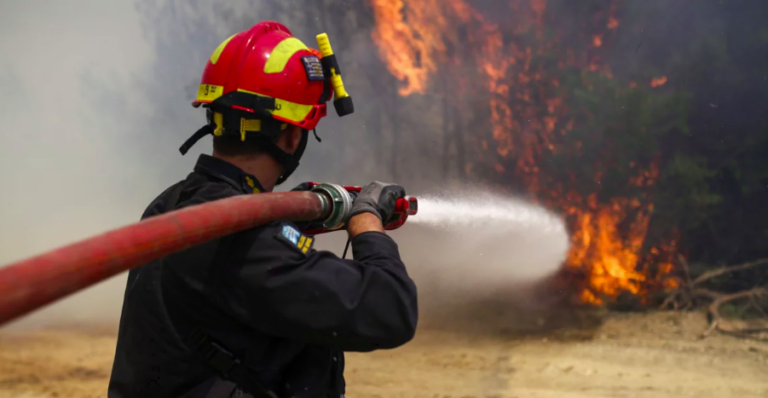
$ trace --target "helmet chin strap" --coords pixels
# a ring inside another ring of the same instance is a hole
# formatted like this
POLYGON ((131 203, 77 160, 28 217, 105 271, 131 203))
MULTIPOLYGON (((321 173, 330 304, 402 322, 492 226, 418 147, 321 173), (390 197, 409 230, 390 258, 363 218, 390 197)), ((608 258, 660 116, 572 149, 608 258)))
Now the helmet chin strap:
POLYGON ((283 171, 275 184, 280 185, 286 181, 293 173, 297 168, 304 153, 308 142, 308 130, 302 130, 302 135, 301 140, 294 154, 289 154, 277 146, 274 142, 267 140, 262 145, 267 152, 283 167, 283 171))
POLYGON ((183 143, 179 150, 182 156, 186 154, 192 146, 204 137, 210 134, 213 135, 214 129, 216 127, 210 124, 207 124, 198 130, 189 138, 183 143))

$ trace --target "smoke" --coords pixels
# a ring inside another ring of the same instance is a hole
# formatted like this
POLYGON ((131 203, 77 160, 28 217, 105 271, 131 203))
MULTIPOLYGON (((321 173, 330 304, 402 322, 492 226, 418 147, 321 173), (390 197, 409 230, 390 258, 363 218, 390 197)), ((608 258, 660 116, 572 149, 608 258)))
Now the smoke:
MULTIPOLYGON (((0 83, 4 91, 0 98, 0 118, 3 122, 3 132, 0 137, 0 264, 5 264, 136 220, 164 180, 170 178, 156 172, 153 162, 127 143, 136 130, 144 128, 139 121, 147 118, 147 108, 140 103, 145 97, 133 79, 145 72, 153 57, 150 45, 143 37, 132 2, 107 2, 80 0, 66 2, 48 1, 31 2, 18 0, 1 2, 0 14, 0 83)), ((52 321, 118 320, 124 275, 30 316, 21 323, 34 324, 52 321)))
MULTIPOLYGON (((311 142, 300 169, 280 190, 308 180, 361 185, 374 180, 398 180, 412 192, 442 184, 438 135, 421 125, 398 125, 393 106, 403 100, 396 95, 391 77, 378 59, 377 51, 367 34, 340 31, 338 26, 325 26, 312 14, 317 2, 304 2, 306 7, 290 4, 277 11, 264 1, 192 2, 175 0, 119 1, 74 0, 67 2, 9 0, 0 4, 0 83, 6 92, 0 98, 0 109, 4 130, 0 141, 0 264, 5 264, 138 220, 146 205, 167 186, 185 177, 200 153, 210 152, 210 140, 203 140, 184 157, 179 156, 177 147, 205 121, 202 113, 190 106, 205 61, 222 39, 261 20, 272 18, 286 23, 303 42, 310 44, 319 31, 328 31, 344 68, 345 82, 356 103, 356 113, 339 120, 332 107, 318 130, 323 143, 311 142), (398 133, 382 139, 381 129, 398 133), (293 14, 285 10, 305 10, 293 14)), ((394 234, 424 297, 451 298, 451 291, 492 292, 534 276, 545 275, 558 266, 567 244, 558 226, 549 231, 535 230, 507 219, 502 224, 447 230, 428 225, 409 225, 394 234)), ((16 328, 56 323, 115 322, 119 319, 125 273, 35 313, 15 323, 16 328)), ((319 247, 342 252, 345 236, 337 234, 320 238, 319 247)), ((514 201, 508 203, 547 220, 544 211, 514 201)), ((427 200, 422 209, 426 221, 430 212, 427 200)), ((424 108, 424 120, 433 116, 424 108)), ((411 112, 422 112, 417 103, 411 112)), ((431 203, 439 210, 440 201, 431 203)))

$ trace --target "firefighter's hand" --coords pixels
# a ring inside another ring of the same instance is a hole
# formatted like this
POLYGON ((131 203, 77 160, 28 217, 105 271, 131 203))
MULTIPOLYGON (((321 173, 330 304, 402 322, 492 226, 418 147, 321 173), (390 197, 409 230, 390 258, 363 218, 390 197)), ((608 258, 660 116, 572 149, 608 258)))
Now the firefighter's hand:
POLYGON ((391 218, 395 210, 397 199, 405 197, 405 191, 403 187, 393 184, 385 183, 376 181, 364 187, 354 200, 350 214, 350 219, 355 216, 364 213, 370 213, 374 215, 383 223, 391 218))

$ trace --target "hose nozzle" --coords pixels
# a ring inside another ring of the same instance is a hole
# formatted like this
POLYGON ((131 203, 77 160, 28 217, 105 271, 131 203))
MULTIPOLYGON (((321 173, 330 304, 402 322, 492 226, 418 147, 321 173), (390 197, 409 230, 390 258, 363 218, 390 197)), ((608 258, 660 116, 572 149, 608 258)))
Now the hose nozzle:
MULTIPOLYGON (((361 191, 361 187, 355 186, 343 186, 335 184, 321 183, 310 182, 309 185, 311 192, 317 193, 321 198, 323 209, 323 219, 317 221, 321 222, 320 228, 302 231, 310 235, 316 235, 322 233, 334 231, 343 228, 352 208, 352 205, 357 194, 361 191)), ((393 230, 402 226, 406 221, 409 216, 417 215, 418 209, 418 201, 416 197, 411 196, 407 196, 397 200, 395 210, 392 218, 388 220, 384 220, 384 228, 387 230, 393 230)))

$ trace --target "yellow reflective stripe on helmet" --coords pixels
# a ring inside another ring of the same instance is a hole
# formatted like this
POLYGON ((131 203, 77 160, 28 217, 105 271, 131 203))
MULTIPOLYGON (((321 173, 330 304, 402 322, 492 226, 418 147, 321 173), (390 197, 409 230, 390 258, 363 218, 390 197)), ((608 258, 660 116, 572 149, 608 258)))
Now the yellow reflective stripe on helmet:
POLYGON ((283 40, 274 48, 265 64, 264 73, 269 74, 282 72, 290 58, 299 50, 308 50, 308 47, 298 39, 291 37, 283 40))
POLYGON ((237 34, 233 35, 228 38, 217 47, 213 53, 210 58, 210 62, 215 65, 217 62, 221 54, 230 40, 234 37, 237 36, 235 35, 237 34))
MULTIPOLYGON (((305 119, 313 109, 313 105, 308 105, 300 104, 284 100, 274 97, 276 110, 269 110, 273 116, 281 117, 280 118, 298 123, 305 119)), ((268 96, 241 89, 238 89, 238 91, 260 96, 264 97, 268 97, 268 96)))
POLYGON ((288 120, 298 123, 306 119, 306 118, 313 109, 313 105, 308 105, 300 104, 275 98, 276 109, 272 111, 273 116, 277 116, 282 118, 288 120))
POLYGON ((223 94, 223 86, 212 85, 206 84, 200 84, 197 95, 197 101, 212 101, 219 97, 223 94))

